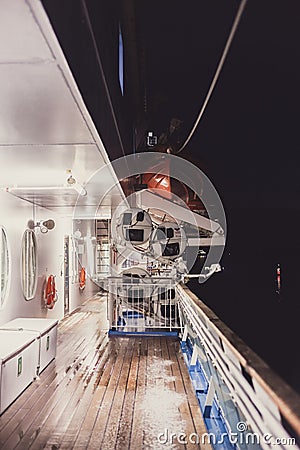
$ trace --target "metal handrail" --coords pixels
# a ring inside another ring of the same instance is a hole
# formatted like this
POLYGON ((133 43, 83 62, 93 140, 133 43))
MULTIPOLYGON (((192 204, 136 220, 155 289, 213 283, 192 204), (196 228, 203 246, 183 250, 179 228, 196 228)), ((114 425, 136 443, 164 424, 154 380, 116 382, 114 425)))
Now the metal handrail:
POLYGON ((112 276, 107 278, 105 289, 108 291, 108 314, 110 329, 120 330, 123 332, 145 332, 150 330, 162 329, 171 331, 174 327, 178 328, 179 318, 177 312, 177 306, 175 284, 173 278, 149 277, 144 278, 116 277, 112 276))
MULTIPOLYGON (((268 429, 275 436, 295 435, 299 440, 300 436, 300 396, 288 385, 228 327, 194 294, 186 286, 180 285, 177 289, 179 306, 194 334, 196 334, 203 347, 212 360, 222 379, 227 386, 234 402, 240 407, 252 428, 259 432, 263 429, 268 429), (243 371, 248 374, 246 379, 243 371)), ((287 448, 283 444, 281 448, 287 448)))

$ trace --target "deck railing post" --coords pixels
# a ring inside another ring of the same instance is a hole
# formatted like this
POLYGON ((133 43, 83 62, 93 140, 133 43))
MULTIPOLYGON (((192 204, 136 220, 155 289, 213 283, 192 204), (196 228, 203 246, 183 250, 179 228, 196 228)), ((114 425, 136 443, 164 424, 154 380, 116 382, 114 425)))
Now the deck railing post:
POLYGON ((213 377, 211 376, 209 381, 209 385, 206 399, 204 407, 204 412, 203 414, 205 418, 209 418, 211 413, 213 402, 215 394, 215 389, 213 379, 213 377))
MULTIPOLYGON (((184 330, 182 338, 182 342, 186 342, 187 341, 188 331, 188 327, 186 323, 184 326, 184 330)), ((180 316, 181 318, 181 313, 180 316)))
POLYGON ((196 366, 198 357, 198 351, 197 346, 198 345, 194 344, 193 349, 193 351, 190 363, 190 368, 192 368, 196 366))

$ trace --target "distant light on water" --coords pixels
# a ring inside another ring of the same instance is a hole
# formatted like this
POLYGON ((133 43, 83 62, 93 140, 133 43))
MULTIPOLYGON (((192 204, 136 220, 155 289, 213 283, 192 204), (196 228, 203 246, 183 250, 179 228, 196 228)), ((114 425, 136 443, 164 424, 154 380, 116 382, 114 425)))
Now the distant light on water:
POLYGON ((276 273, 276 292, 279 296, 281 293, 281 268, 279 263, 277 264, 276 273))

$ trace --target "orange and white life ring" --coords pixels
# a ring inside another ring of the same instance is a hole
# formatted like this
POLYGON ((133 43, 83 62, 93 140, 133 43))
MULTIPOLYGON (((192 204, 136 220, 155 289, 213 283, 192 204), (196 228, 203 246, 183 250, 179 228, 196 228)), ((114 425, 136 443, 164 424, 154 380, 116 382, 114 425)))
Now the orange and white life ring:
POLYGON ((86 272, 84 267, 82 267, 79 275, 79 286, 82 291, 85 287, 86 283, 86 272))
POLYGON ((45 292, 45 304, 48 309, 53 309, 54 306, 56 301, 57 301, 57 293, 55 285, 55 276, 50 274, 47 280, 45 292))

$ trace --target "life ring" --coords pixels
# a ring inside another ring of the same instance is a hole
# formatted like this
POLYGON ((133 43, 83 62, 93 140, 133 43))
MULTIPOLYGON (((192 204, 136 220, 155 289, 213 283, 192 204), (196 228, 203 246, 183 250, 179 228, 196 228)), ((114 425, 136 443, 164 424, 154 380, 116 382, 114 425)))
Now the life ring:
POLYGON ((54 306, 56 301, 57 301, 57 293, 55 285, 55 277, 54 275, 50 275, 47 280, 45 292, 45 304, 48 309, 53 309, 54 306))
POLYGON ((86 282, 86 272, 84 267, 82 267, 80 272, 79 279, 79 284, 80 290, 83 290, 85 288, 86 282))

